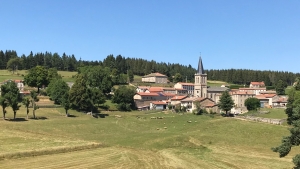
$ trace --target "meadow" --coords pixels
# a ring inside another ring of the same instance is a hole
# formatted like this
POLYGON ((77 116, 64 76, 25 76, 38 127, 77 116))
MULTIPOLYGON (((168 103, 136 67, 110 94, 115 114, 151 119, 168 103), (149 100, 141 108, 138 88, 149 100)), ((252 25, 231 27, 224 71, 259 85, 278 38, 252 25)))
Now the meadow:
MULTIPOLYGON (((3 81, 11 79, 12 80, 23 80, 25 75, 27 74, 27 70, 19 70, 17 71, 13 74, 11 74, 13 73, 7 70, 0 70, 0 82, 4 82, 3 81)), ((72 77, 78 73, 76 72, 62 71, 58 71, 58 75, 59 73, 62 77, 62 79, 63 79, 67 82, 74 82, 75 80, 76 79, 72 77)))
MULTIPOLYGON (((275 125, 222 117, 217 115, 213 116, 202 115, 198 116, 190 114, 178 114, 163 112, 136 111, 132 112, 103 112, 105 118, 97 118, 75 111, 70 111, 71 117, 65 117, 64 110, 60 108, 41 108, 36 111, 37 119, 26 120, 25 110, 22 106, 17 113, 18 120, 14 121, 8 120, 0 120, 0 169, 23 168, 159 168, 233 168, 292 168, 293 165, 291 161, 293 155, 300 150, 299 148, 295 149, 285 158, 281 158, 269 148, 280 144, 282 136, 288 135, 288 126, 275 125), (151 117, 163 117, 163 119, 151 119, 151 117), (116 119, 115 115, 122 116, 116 119)), ((12 110, 8 108, 7 118, 12 119, 12 110)))

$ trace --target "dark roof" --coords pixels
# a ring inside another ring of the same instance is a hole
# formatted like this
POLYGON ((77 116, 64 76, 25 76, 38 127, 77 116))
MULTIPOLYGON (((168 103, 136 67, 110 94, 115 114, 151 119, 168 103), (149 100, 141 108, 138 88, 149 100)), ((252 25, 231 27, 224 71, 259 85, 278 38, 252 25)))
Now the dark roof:
POLYGON ((205 74, 202 62, 202 59, 200 55, 199 60, 197 72, 199 74, 205 74))
POLYGON ((211 92, 215 91, 215 92, 219 91, 222 92, 228 90, 228 88, 226 87, 211 87, 207 88, 207 91, 211 91, 211 92))

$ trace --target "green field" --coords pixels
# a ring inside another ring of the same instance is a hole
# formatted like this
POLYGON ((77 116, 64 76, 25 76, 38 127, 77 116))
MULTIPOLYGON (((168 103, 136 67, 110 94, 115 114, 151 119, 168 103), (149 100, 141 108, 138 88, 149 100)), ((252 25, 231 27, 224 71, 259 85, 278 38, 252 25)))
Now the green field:
MULTIPOLYGON (((18 79, 23 80, 25 75, 27 74, 27 71, 25 70, 21 70, 17 71, 13 74, 11 74, 13 73, 7 70, 0 70, 0 82, 2 82, 6 80, 10 80, 8 79, 14 80, 18 79)), ((64 81, 69 82, 74 82, 75 80, 75 78, 72 78, 72 76, 77 74, 77 72, 62 71, 58 71, 58 74, 60 74, 64 80, 64 81)))
MULTIPOLYGON (((283 126, 245 121, 232 118, 201 116, 197 116, 190 114, 182 115, 176 114, 137 112, 109 112, 105 118, 97 118, 78 112, 70 111, 71 117, 65 117, 63 109, 38 109, 36 113, 38 120, 25 120, 25 111, 23 107, 17 113, 18 121, 0 120, 0 169, 23 168, 122 168, 215 168, 256 168, 289 168, 293 166, 291 159, 300 149, 295 149, 286 158, 278 158, 278 154, 272 152, 269 148, 280 144, 282 136, 288 134, 287 126, 283 126), (163 117, 163 119, 153 119, 149 117, 163 117), (121 115, 121 118, 115 118, 115 115, 121 115)), ((12 110, 8 108, 7 118, 12 118, 12 110)))
POLYGON ((260 111, 267 111, 270 113, 257 113, 259 112, 257 111, 253 111, 243 114, 244 115, 253 115, 259 117, 269 118, 278 119, 286 119, 287 117, 286 112, 285 114, 285 109, 279 108, 263 108, 258 111, 260 111))

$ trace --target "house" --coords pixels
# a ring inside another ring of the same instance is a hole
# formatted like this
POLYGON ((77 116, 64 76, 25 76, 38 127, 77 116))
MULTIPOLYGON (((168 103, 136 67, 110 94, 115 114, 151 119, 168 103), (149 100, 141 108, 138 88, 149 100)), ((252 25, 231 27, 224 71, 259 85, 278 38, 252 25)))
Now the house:
POLYGON ((161 101, 154 101, 150 103, 150 109, 159 110, 165 110, 167 107, 168 103, 161 101))
POLYGON ((149 92, 152 93, 164 92, 163 87, 152 87, 148 88, 149 92))
POLYGON ((189 96, 186 95, 184 96, 175 96, 170 99, 171 101, 171 105, 174 105, 181 104, 181 101, 189 96))
POLYGON ((182 106, 186 107, 188 112, 191 112, 196 109, 197 105, 196 107, 196 102, 199 102, 201 108, 207 110, 205 111, 211 112, 209 111, 217 112, 219 111, 217 105, 212 99, 208 98, 192 97, 188 97, 190 98, 186 98, 181 101, 181 106, 182 106))
POLYGON ((174 88, 165 88, 167 87, 163 88, 162 87, 163 93, 167 93, 176 94, 176 89, 174 88))
POLYGON ((174 88, 179 89, 184 89, 186 90, 188 95, 193 96, 194 94, 194 83, 189 83, 179 82, 175 84, 174 87, 174 88))
POLYGON ((265 87, 265 83, 263 81, 261 82, 251 82, 249 87, 252 88, 264 88, 265 87))
POLYGON ((139 100, 135 100, 135 105, 137 109, 141 111, 148 110, 150 109, 150 103, 153 101, 147 101, 139 100))
MULTIPOLYGON (((230 94, 234 102, 236 108, 237 107, 245 107, 244 103, 246 99, 250 98, 255 96, 255 93, 252 91, 253 92, 249 91, 244 91, 234 90, 230 92, 230 94)), ((218 98, 218 100, 220 96, 219 94, 218 98)))
POLYGON ((258 99, 259 99, 260 103, 261 107, 260 105, 261 108, 266 107, 268 108, 272 106, 272 99, 275 95, 276 97, 276 94, 272 94, 266 93, 267 94, 262 94, 254 96, 258 99))
POLYGON ((144 92, 149 92, 149 90, 147 90, 151 87, 149 86, 137 86, 136 91, 137 93, 144 92))
POLYGON ((221 94, 225 91, 229 91, 229 88, 225 87, 208 87, 207 90, 207 97, 211 99, 215 102, 217 103, 217 101, 220 101, 218 100, 217 99, 217 95, 220 94, 221 94))
POLYGON ((166 83, 168 82, 167 78, 168 78, 167 76, 157 72, 158 73, 153 73, 146 75, 142 77, 142 82, 155 83, 166 83))
POLYGON ((134 96, 134 100, 150 101, 153 101, 166 100, 167 97, 164 94, 160 93, 147 93, 139 92, 141 93, 136 93, 134 96))
POLYGON ((286 107, 286 105, 288 101, 288 96, 279 96, 277 95, 273 97, 272 100, 272 107, 286 107))
MULTIPOLYGON (((0 84, 1 87, 2 84, 6 84, 8 82, 15 82, 15 84, 16 84, 18 88, 20 93, 22 93, 23 90, 24 92, 24 81, 22 80, 6 80, 0 84)), ((1 94, 1 90, 0 88, 0 92, 1 94)))
POLYGON ((255 95, 259 95, 261 92, 265 92, 266 91, 266 87, 262 87, 260 88, 239 88, 239 91, 243 92, 254 93, 255 95))

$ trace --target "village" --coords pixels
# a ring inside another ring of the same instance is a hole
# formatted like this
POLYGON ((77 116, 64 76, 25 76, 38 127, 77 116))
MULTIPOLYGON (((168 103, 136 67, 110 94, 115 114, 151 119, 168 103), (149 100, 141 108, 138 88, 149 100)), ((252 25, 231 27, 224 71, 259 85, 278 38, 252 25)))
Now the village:
MULTIPOLYGON (((187 112, 192 112, 196 107, 195 102, 199 101, 202 108, 206 109, 207 112, 211 112, 220 113, 221 111, 218 107, 218 103, 223 92, 228 90, 234 102, 234 106, 231 111, 232 114, 241 114, 247 112, 245 105, 245 99, 253 97, 259 99, 261 108, 285 108, 288 98, 286 95, 277 95, 275 90, 267 90, 264 82, 251 82, 249 86, 237 89, 230 89, 226 84, 222 84, 219 86, 207 86, 207 75, 204 70, 201 56, 199 59, 197 72, 195 74, 195 83, 180 82, 176 83, 173 88, 167 87, 139 86, 136 87, 136 95, 133 97, 138 110, 150 110, 154 109, 159 110, 163 110, 168 109, 169 105, 173 107, 178 106, 186 108, 187 112)), ((142 77, 142 82, 157 84, 168 84, 167 76, 157 72, 142 77)))

